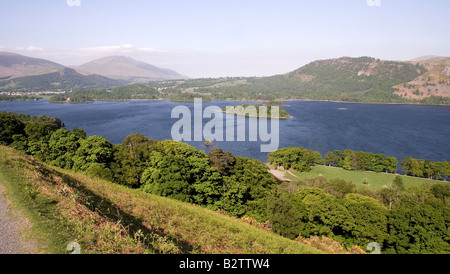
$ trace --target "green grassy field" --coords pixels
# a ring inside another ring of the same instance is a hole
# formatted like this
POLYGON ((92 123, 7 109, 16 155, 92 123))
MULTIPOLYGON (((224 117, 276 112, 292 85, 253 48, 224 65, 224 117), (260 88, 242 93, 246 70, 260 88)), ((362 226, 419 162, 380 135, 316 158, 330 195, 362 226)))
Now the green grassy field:
MULTIPOLYGON (((340 168, 324 166, 314 166, 310 172, 303 172, 291 171, 296 176, 286 173, 286 177, 294 181, 301 179, 310 179, 315 178, 319 176, 324 176, 327 180, 331 179, 338 178, 355 183, 356 187, 362 187, 374 189, 379 189, 393 181, 396 175, 387 173, 378 173, 367 171, 351 171, 340 168), (366 179, 368 186, 363 183, 366 179)), ((400 175, 403 181, 405 187, 416 186, 420 186, 426 183, 434 183, 439 181, 408 176, 400 175)))
POLYGON ((32 224, 30 237, 39 241, 39 253, 67 253, 66 248, 68 243, 73 241, 80 244, 82 253, 158 253, 181 254, 303 254, 324 252, 302 243, 288 239, 237 218, 230 217, 223 213, 213 211, 194 205, 150 194, 106 181, 94 179, 81 174, 49 166, 33 158, 6 147, 0 146, 0 183, 5 187, 7 195, 12 202, 14 208, 20 209, 28 218, 32 224))

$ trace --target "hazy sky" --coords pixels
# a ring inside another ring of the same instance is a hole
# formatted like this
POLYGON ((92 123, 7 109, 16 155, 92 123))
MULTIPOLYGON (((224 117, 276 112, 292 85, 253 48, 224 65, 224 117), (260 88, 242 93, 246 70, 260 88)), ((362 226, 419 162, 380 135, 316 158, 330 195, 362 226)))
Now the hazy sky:
POLYGON ((286 73, 315 60, 348 56, 369 56, 383 59, 406 60, 425 55, 450 56, 450 0, 318 0, 314 1, 288 0, 267 1, 263 0, 141 0, 0 0, 0 51, 8 51, 35 57, 44 58, 66 65, 78 65, 96 58, 112 55, 125 55, 157 66, 174 69, 182 74, 194 77, 243 76, 262 76, 286 73))

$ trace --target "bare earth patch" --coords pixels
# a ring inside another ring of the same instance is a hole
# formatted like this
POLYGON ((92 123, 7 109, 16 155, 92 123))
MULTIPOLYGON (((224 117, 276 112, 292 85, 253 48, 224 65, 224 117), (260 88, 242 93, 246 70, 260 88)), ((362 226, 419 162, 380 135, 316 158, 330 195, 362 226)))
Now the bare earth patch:
POLYGON ((285 172, 279 170, 271 169, 269 171, 276 179, 277 177, 277 180, 284 182, 290 182, 291 180, 287 178, 285 178, 285 172))

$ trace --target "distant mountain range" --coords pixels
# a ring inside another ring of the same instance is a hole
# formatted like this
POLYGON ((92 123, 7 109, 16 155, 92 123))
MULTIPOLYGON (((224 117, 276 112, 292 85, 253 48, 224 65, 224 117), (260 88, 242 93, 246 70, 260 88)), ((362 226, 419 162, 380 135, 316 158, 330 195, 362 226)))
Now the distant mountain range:
POLYGON ((111 78, 120 80, 135 81, 163 80, 184 79, 188 78, 172 70, 168 69, 159 68, 150 64, 132 59, 133 58, 122 56, 110 56, 91 61, 80 66, 74 67, 79 71, 84 71, 105 76, 111 78))
POLYGON ((159 68, 149 64, 135 60, 129 57, 117 56, 106 57, 89 62, 78 67, 70 68, 57 63, 42 59, 29 57, 7 52, 0 52, 0 91, 14 91, 18 92, 33 91, 73 90, 88 89, 109 88, 124 85, 135 82, 146 82, 158 80, 181 79, 187 78, 172 70, 159 68))
POLYGON ((408 61, 396 61, 382 60, 370 57, 345 57, 314 61, 289 73, 267 77, 247 77, 207 79, 190 79, 172 70, 161 68, 123 56, 112 56, 99 59, 71 68, 47 60, 0 52, 0 91, 34 91, 107 89, 139 82, 159 90, 163 99, 174 94, 191 97, 199 95, 218 100, 237 99, 278 100, 299 99, 345 101, 350 102, 406 103, 450 104, 450 57, 424 56, 408 61), (155 82, 158 80, 169 80, 169 82, 155 82))

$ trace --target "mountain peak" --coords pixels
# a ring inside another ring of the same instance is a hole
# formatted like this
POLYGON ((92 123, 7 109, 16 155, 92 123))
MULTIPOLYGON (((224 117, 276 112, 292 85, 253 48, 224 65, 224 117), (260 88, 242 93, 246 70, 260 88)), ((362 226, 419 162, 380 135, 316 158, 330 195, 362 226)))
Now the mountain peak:
POLYGON ((44 72, 46 73, 53 72, 59 69, 64 68, 64 66, 44 59, 30 57, 8 52, 0 52, 0 78, 9 78, 40 74, 44 72))
POLYGON ((426 61, 432 59, 440 58, 442 56, 432 55, 424 55, 426 56, 421 56, 413 59, 409 61, 426 61))
POLYGON ((138 78, 145 79, 148 81, 155 80, 184 79, 188 77, 183 76, 172 70, 157 67, 141 61, 138 61, 130 57, 124 56, 109 56, 100 58, 81 65, 75 68, 78 70, 93 73, 116 79, 134 79, 138 78))

